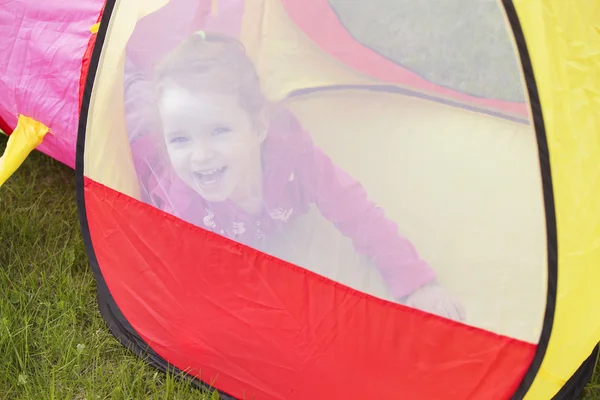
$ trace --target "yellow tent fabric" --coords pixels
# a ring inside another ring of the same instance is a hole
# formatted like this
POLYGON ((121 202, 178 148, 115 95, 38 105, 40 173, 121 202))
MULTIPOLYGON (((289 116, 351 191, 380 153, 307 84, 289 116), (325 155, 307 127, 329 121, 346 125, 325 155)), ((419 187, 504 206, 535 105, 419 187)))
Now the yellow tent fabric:
POLYGON ((570 1, 515 0, 515 6, 523 29, 534 71, 542 107, 549 149, 556 211, 558 246, 558 279, 555 318, 548 348, 540 370, 526 398, 533 400, 544 400, 552 398, 590 354, 600 339, 600 318, 598 313, 600 272, 600 178, 599 170, 600 146, 600 3, 586 0, 570 1))
MULTIPOLYGON (((256 7, 249 8, 245 14, 242 38, 258 68, 265 91, 275 101, 285 99, 285 104, 302 122, 316 143, 339 165, 364 185, 370 195, 393 221, 402 221, 400 229, 413 241, 425 258, 434 265, 444 285, 460 296, 467 311, 467 324, 532 343, 539 342, 545 306, 547 281, 546 240, 542 192, 535 134, 532 125, 514 122, 400 93, 360 90, 362 86, 381 85, 379 81, 359 73, 325 53, 295 26, 278 0, 257 0, 256 7), (356 88, 318 91, 291 98, 285 98, 296 89, 355 84, 356 88), (528 293, 526 306, 521 296, 506 296, 506 293, 528 293)), ((346 274, 361 275, 344 267, 334 273, 338 281, 346 274)), ((323 237, 307 248, 314 248, 323 240, 336 249, 337 240, 323 237)), ((363 287, 351 286, 377 295, 363 287)))

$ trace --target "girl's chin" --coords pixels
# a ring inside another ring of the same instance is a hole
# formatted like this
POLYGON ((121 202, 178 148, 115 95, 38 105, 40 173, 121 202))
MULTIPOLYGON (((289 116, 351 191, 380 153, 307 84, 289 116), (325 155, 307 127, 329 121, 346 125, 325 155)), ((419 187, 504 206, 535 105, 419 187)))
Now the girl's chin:
POLYGON ((212 203, 223 202, 227 201, 229 196, 225 193, 221 193, 212 191, 196 190, 196 191, 201 197, 207 201, 212 203))
POLYGON ((204 188, 199 185, 195 184, 194 187, 195 192, 197 193, 205 200, 212 203, 224 202, 228 200, 232 191, 226 189, 223 185, 210 189, 204 188))
POLYGON ((207 172, 196 172, 192 174, 193 179, 195 187, 204 192, 208 193, 213 192, 217 192, 222 191, 223 184, 226 179, 228 173, 228 169, 226 166, 207 172))

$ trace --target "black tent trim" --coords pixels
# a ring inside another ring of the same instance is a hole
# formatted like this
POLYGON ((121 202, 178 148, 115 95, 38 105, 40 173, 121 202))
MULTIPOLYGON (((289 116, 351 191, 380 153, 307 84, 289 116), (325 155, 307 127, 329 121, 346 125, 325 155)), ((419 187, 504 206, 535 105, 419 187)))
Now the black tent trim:
POLYGON ((599 345, 597 345, 591 354, 582 364, 579 368, 555 396, 552 400, 571 400, 579 398, 590 380, 593 374, 596 363, 597 362, 600 349, 599 345))
POLYGON ((512 398, 514 400, 522 400, 533 383, 538 373, 547 350, 553 325, 556 305, 558 268, 557 241, 557 233, 554 196, 548 145, 542 108, 538 91, 534 72, 527 45, 518 15, 512 0, 503 0, 502 3, 513 32, 519 55, 529 97, 532 116, 537 140, 546 219, 548 275, 548 281, 546 307, 541 335, 533 361, 512 398))
POLYGON ((413 90, 408 89, 393 85, 332 85, 298 89, 291 92, 285 98, 289 99, 311 94, 332 91, 357 90, 362 90, 374 92, 397 94, 417 98, 442 104, 472 112, 483 114, 521 124, 528 125, 530 124, 529 118, 515 116, 481 107, 469 105, 464 103, 413 90))

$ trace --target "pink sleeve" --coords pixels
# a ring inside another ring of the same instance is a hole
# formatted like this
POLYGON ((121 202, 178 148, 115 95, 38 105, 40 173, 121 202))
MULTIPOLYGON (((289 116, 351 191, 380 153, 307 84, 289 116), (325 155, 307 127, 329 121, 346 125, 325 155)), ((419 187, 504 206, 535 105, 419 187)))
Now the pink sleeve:
POLYGON ((153 205, 167 212, 174 213, 168 204, 166 191, 161 187, 165 185, 164 167, 161 162, 159 141, 163 139, 160 134, 161 124, 155 99, 154 90, 151 81, 143 69, 134 64, 130 58, 126 58, 124 77, 124 101, 127 132, 135 168, 142 190, 142 199, 149 204, 153 205))
POLYGON ((314 168, 312 176, 317 205, 323 216, 335 224, 344 235, 352 239, 358 252, 371 257, 387 284, 393 296, 398 299, 409 294, 419 287, 435 279, 435 273, 419 255, 411 242, 399 233, 397 225, 386 217, 382 209, 368 199, 367 194, 362 185, 334 164, 330 158, 320 149, 314 146, 314 168))
POLYGON ((142 69, 137 67, 131 60, 127 58, 125 66, 124 83, 124 98, 127 128, 129 139, 133 140, 155 131, 162 125, 158 115, 158 109, 156 104, 154 91, 151 80, 142 69))

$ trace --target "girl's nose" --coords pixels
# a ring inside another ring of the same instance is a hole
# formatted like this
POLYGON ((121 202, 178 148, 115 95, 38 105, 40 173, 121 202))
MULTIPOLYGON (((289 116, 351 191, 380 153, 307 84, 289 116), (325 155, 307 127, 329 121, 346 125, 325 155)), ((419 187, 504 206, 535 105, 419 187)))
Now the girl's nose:
POLYGON ((202 165, 211 160, 214 156, 214 152, 212 148, 203 144, 199 144, 194 150, 192 156, 192 162, 197 165, 202 165))

